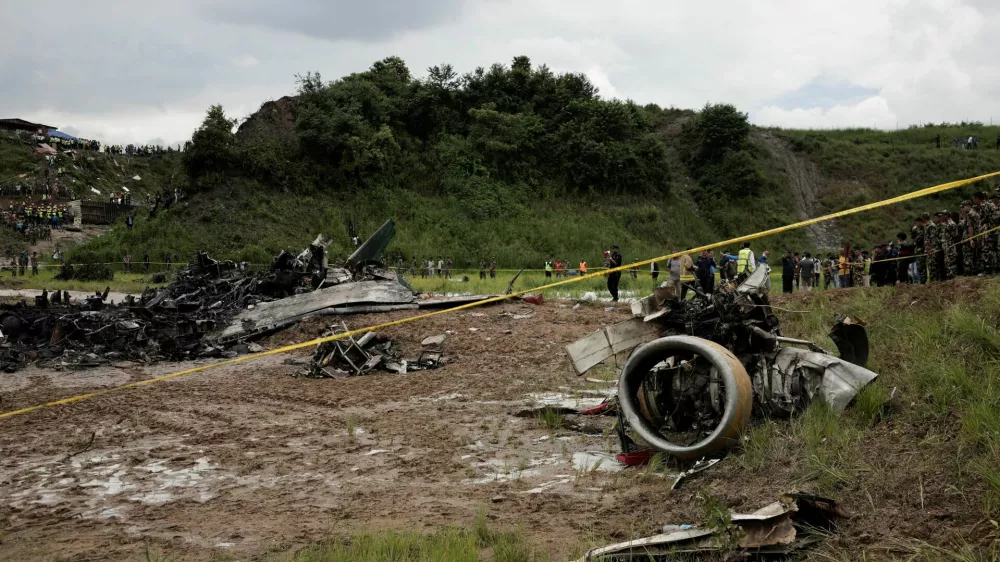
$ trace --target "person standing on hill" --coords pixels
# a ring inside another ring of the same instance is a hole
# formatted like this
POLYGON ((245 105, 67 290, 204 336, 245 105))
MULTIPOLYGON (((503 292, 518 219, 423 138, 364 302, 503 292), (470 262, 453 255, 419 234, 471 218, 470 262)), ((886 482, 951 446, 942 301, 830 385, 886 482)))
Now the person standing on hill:
POLYGON ((745 242, 737 257, 737 269, 736 274, 739 275, 745 273, 753 273, 756 268, 756 263, 753 252, 750 248, 750 242, 745 242))
POLYGON ((938 282, 943 280, 944 254, 944 249, 941 243, 943 238, 942 233, 944 227, 942 223, 943 219, 943 214, 939 212, 935 214, 934 220, 929 223, 925 229, 925 247, 928 259, 928 282, 938 282))
POLYGON ((851 256, 851 285, 854 287, 864 287, 864 271, 865 265, 861 250, 859 248, 855 248, 851 256))
POLYGON ((799 261, 800 284, 800 290, 806 292, 810 292, 813 285, 816 263, 811 257, 810 252, 805 252, 803 259, 799 261))
POLYGON ((451 278, 452 271, 454 264, 453 260, 450 256, 446 256, 445 261, 445 278, 451 278))
POLYGON ((791 250, 786 250, 785 254, 782 258, 782 293, 789 294, 793 292, 794 278, 796 267, 795 261, 791 250))
POLYGON ((703 251, 695 263, 696 272, 696 277, 704 293, 711 294, 714 290, 714 270, 718 266, 713 256, 707 251, 703 251))
POLYGON ((971 201, 966 200, 961 203, 962 208, 960 226, 961 232, 960 236, 963 241, 961 250, 963 271, 964 275, 972 276, 978 274, 978 239, 973 238, 980 230, 979 215, 973 208, 971 201))
POLYGON ((916 277, 916 283, 921 284, 926 282, 927 270, 926 241, 926 228, 928 215, 925 213, 916 217, 914 226, 911 229, 911 237, 914 247, 914 260, 911 269, 916 277))
POLYGON ((973 209, 979 214, 979 231, 974 234, 980 235, 976 240, 979 247, 979 265, 978 270, 985 274, 993 274, 996 270, 996 264, 995 247, 993 243, 993 233, 988 233, 997 221, 997 208, 986 196, 986 192, 978 192, 973 195, 973 209))
MULTIPOLYGON (((608 274, 607 288, 612 298, 612 302, 618 302, 619 298, 619 293, 618 288, 621 277, 621 271, 615 271, 608 274)), ((622 256, 619 247, 616 243, 612 248, 608 258, 608 263, 609 269, 619 268, 622 264, 622 256)))
POLYGON ((486 275, 487 263, 485 259, 481 257, 479 267, 479 278, 482 280, 486 279, 486 275))
POLYGON ((958 264, 958 252, 960 231, 958 226, 948 211, 943 211, 943 216, 942 245, 944 248, 944 273, 945 279, 952 279, 956 277, 958 264))

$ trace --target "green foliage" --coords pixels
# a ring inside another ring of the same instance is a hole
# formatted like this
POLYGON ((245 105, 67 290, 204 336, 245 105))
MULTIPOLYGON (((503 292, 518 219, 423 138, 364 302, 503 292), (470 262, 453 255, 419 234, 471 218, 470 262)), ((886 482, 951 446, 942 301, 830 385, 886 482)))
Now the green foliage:
POLYGON ((233 130, 237 122, 228 118, 221 105, 213 105, 208 109, 206 117, 201 126, 193 133, 191 141, 186 145, 183 157, 184 168, 192 183, 196 183, 203 177, 230 173, 236 161, 235 148, 235 138, 233 130))
MULTIPOLYGON (((543 180, 569 190, 605 193, 665 193, 668 177, 664 144, 654 133, 641 108, 631 103, 596 99, 596 90, 582 75, 555 75, 545 67, 533 68, 528 57, 516 57, 510 69, 498 64, 458 77, 451 65, 432 66, 425 81, 414 80, 402 60, 394 57, 375 63, 370 70, 325 84, 317 73, 300 77, 295 130, 303 153, 332 187, 369 188, 403 178, 410 184, 442 183, 435 170, 453 182, 464 182, 483 176, 504 184, 536 186, 543 180), (469 143, 456 153, 442 150, 464 140, 469 143), (448 158, 453 154, 461 158, 457 163, 448 158), (407 157, 414 165, 402 166, 407 157)), ((474 216, 483 214, 472 205, 474 216)))
POLYGON ((748 144, 751 127, 746 113, 741 112, 732 104, 707 104, 697 117, 685 126, 682 135, 684 141, 687 146, 686 160, 691 168, 698 169, 710 164, 719 163, 728 153, 743 150, 748 144))
POLYGON ((765 179, 751 150, 750 141, 751 128, 747 115, 729 104, 708 104, 695 118, 686 122, 681 133, 683 159, 693 176, 699 179, 699 188, 694 195, 703 200, 729 197, 744 198, 758 195, 765 183, 765 179))

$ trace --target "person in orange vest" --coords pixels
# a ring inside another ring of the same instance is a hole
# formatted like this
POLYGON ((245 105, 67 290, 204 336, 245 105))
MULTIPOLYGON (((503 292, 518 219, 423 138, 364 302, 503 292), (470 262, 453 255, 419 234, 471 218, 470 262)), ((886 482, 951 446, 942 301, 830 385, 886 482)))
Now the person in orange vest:
POLYGON ((579 265, 579 275, 582 276, 587 274, 587 264, 586 260, 581 259, 579 265))

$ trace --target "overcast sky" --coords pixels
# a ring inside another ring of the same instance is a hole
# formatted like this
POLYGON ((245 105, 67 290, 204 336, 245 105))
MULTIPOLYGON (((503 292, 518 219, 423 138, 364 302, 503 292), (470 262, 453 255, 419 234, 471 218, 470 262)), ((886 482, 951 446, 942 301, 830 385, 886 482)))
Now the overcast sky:
POLYGON ((585 72, 605 96, 695 109, 709 102, 733 102, 757 124, 798 127, 871 126, 889 128, 924 122, 1000 119, 1000 67, 993 52, 1000 37, 1000 3, 993 0, 724 0, 715 2, 680 0, 299 0, 166 0, 159 2, 104 0, 1 1, 0 19, 11 24, 0 35, 0 114, 51 124, 64 131, 109 142, 181 142, 188 139, 209 105, 220 102, 233 117, 246 117, 264 101, 295 92, 294 75, 316 70, 329 79, 365 69, 375 60, 398 54, 419 77, 432 65, 448 61, 461 72, 524 55, 555 70, 585 72))

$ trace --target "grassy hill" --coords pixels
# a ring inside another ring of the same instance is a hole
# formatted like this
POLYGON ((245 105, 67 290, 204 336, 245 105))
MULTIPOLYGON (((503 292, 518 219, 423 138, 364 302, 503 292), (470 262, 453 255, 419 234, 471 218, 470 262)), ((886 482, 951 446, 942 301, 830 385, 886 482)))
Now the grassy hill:
MULTIPOLYGON (((794 153, 816 164, 822 177, 819 193, 822 208, 828 213, 899 195, 918 189, 1000 170, 1000 151, 996 150, 995 140, 1000 132, 1000 126, 985 126, 977 124, 963 126, 946 124, 895 131, 853 130, 809 131, 793 130, 772 130, 794 153), (952 148, 952 138, 978 135, 982 140, 979 150, 965 150, 952 148), (936 148, 935 139, 940 134, 942 148, 936 148)), ((838 221, 839 230, 849 239, 867 246, 876 241, 888 241, 899 229, 908 232, 916 214, 943 210, 958 211, 961 200, 971 198, 972 193, 980 190, 992 193, 997 180, 926 197, 886 208, 846 217, 838 221)))
MULTIPOLYGON (((298 95, 266 103, 234 133, 235 124, 219 106, 211 108, 185 152, 148 157, 118 157, 81 153, 74 159, 61 155, 60 164, 76 195, 95 198, 91 186, 106 194, 128 184, 138 200, 165 188, 181 187, 188 195, 179 205, 151 219, 140 213, 135 231, 118 225, 70 253, 73 261, 119 261, 123 253, 187 256, 203 248, 221 257, 267 263, 278 250, 300 248, 321 231, 334 237, 333 254, 350 252, 346 223, 353 220, 364 237, 389 218, 396 219, 398 235, 389 252, 406 258, 451 255, 459 267, 475 266, 481 258, 496 258, 504 267, 538 267, 548 258, 586 259, 593 265, 613 242, 620 244, 627 262, 775 227, 948 181, 1000 170, 1000 153, 983 144, 978 151, 953 149, 951 138, 973 134, 995 140, 1000 128, 978 125, 939 125, 889 132, 866 130, 804 131, 754 128, 732 105, 708 105, 699 112, 601 99, 583 75, 558 75, 523 58, 459 76, 448 66, 433 68, 429 79, 414 80, 402 61, 391 56, 362 72, 328 83, 311 74, 301 79, 298 95)), ((845 218, 823 231, 794 231, 753 244, 757 251, 831 249, 846 239, 866 247, 909 229, 914 214, 956 207, 979 186, 845 218)), ((28 171, 38 178, 45 164, 26 147, 0 141, 0 179, 28 171)))

